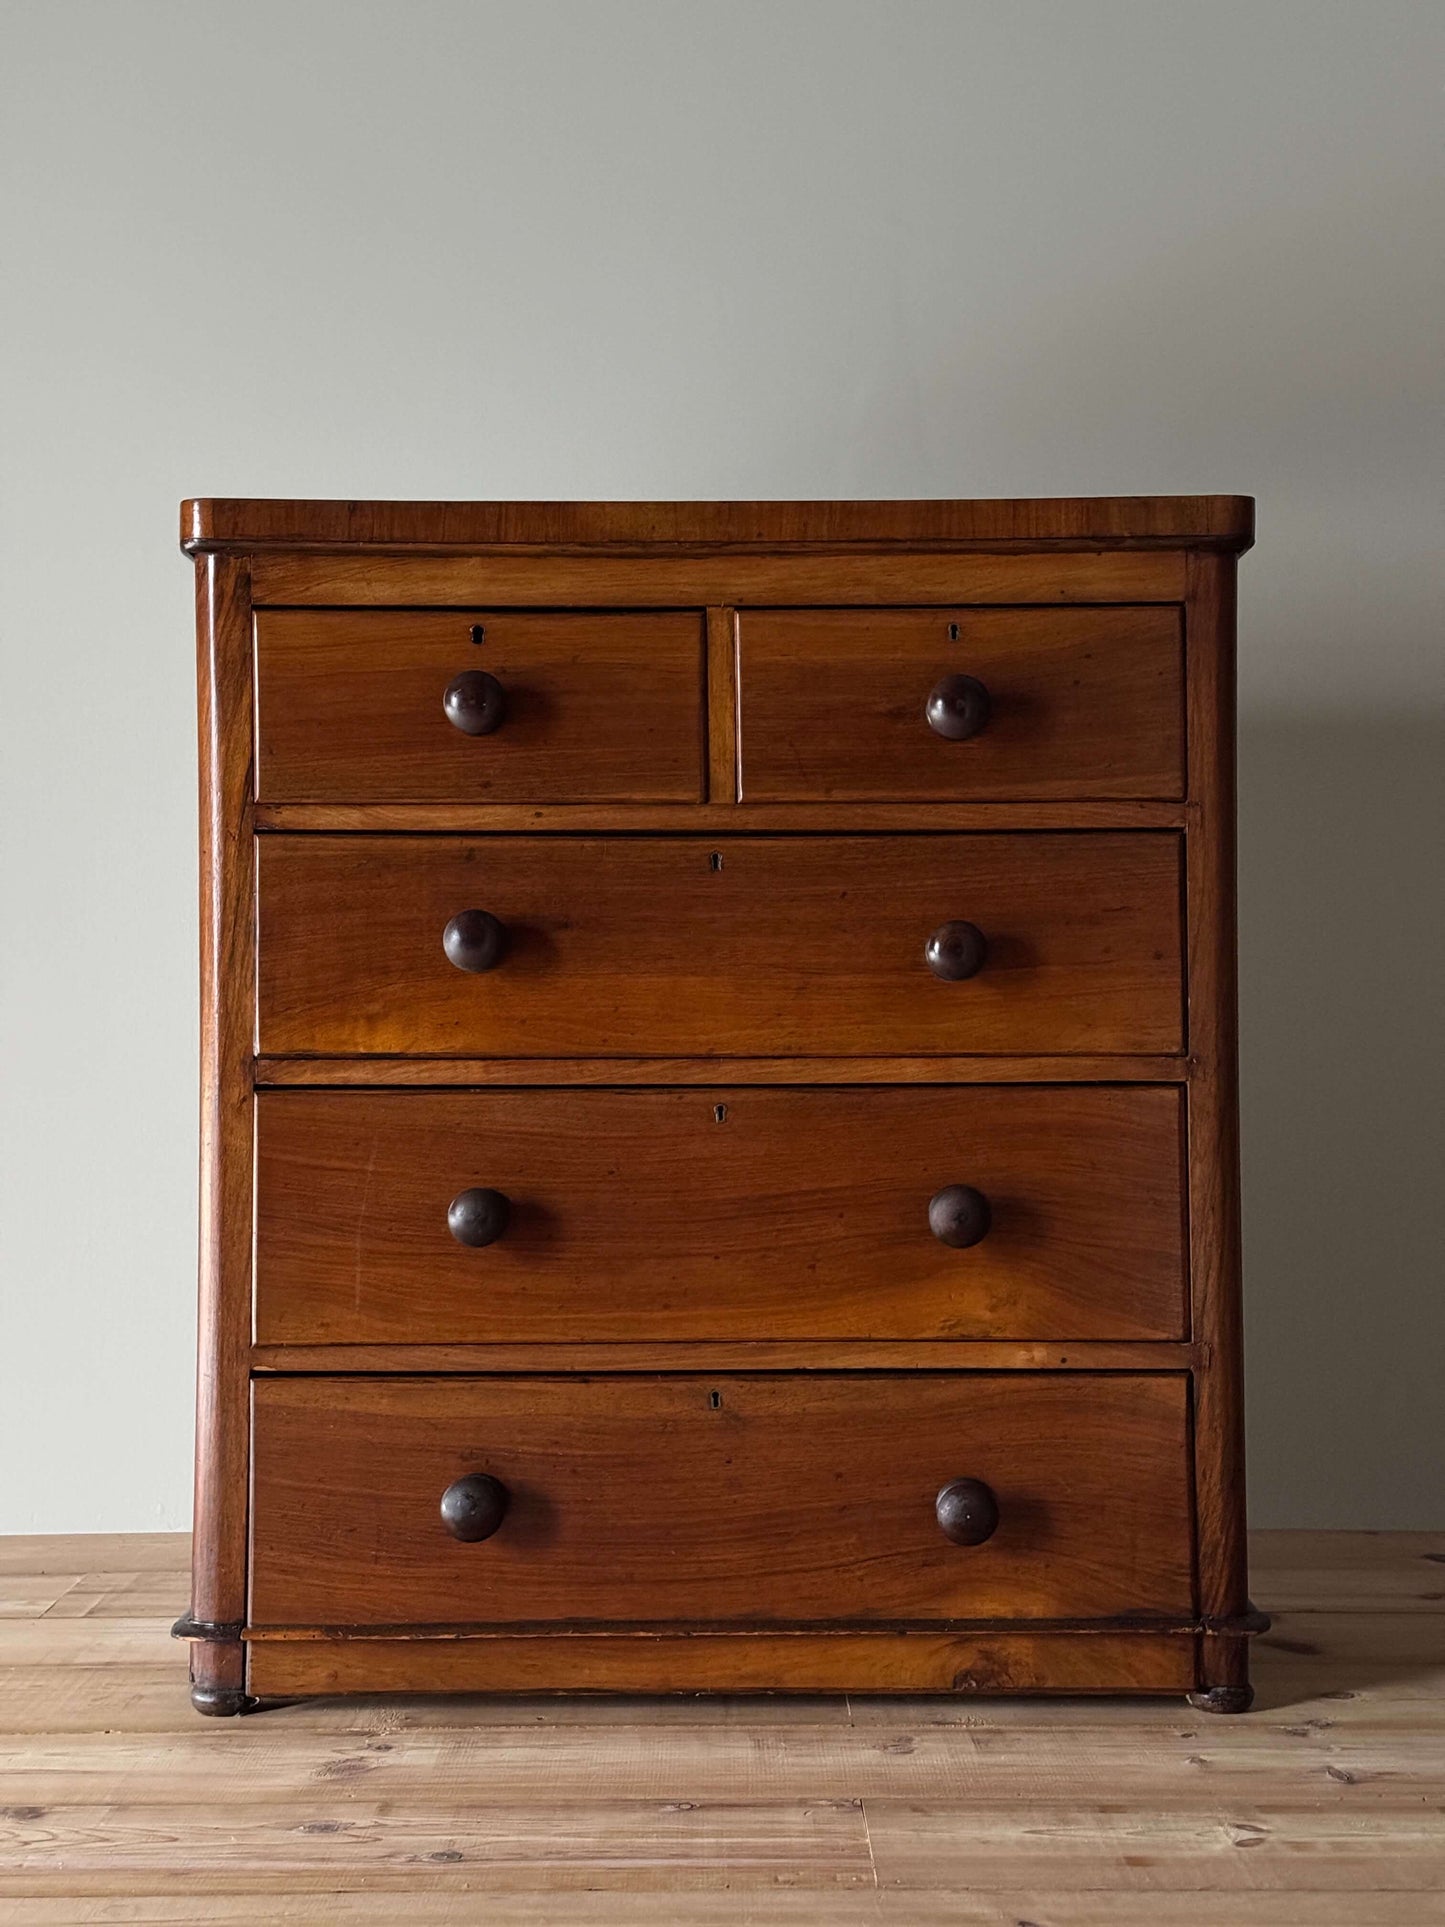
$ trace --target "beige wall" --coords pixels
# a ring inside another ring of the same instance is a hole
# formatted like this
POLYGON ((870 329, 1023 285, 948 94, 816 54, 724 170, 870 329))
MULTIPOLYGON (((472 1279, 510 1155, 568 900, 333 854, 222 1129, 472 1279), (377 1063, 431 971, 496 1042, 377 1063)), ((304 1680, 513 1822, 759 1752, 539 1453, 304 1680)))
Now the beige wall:
POLYGON ((1169 0, 845 1, 421 0, 31 0, 4 8, 5 328, 3 668, 4 1278, 0 1309, 0 1530, 173 1527, 187 1521, 194 1213, 195 847, 190 583, 173 538, 182 493, 466 497, 847 496, 1254 491, 1261 541, 1242 569, 1243 994, 1252 1483, 1263 1523, 1442 1525, 1441 848, 1441 576, 1442 6, 1169 0))

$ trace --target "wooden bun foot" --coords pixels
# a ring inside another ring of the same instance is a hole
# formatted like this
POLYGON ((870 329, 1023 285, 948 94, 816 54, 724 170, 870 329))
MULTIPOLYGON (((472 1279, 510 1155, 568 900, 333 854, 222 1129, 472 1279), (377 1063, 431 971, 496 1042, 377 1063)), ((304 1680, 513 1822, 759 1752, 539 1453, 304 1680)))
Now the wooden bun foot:
POLYGON ((256 1702, 240 1688, 199 1685, 192 1685, 190 1697, 194 1708, 200 1714, 213 1717, 233 1717, 255 1710, 256 1702))
POLYGON ((1187 1698, 1190 1705, 1199 1710, 1222 1715, 1242 1714, 1248 1711, 1253 1703, 1254 1693, 1252 1686, 1244 1685, 1218 1685, 1188 1693, 1187 1698))

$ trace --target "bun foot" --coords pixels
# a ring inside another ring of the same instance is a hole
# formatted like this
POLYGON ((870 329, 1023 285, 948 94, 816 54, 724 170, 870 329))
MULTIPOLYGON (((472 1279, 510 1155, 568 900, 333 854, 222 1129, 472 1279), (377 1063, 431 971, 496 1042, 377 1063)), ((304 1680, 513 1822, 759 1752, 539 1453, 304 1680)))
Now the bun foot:
POLYGON ((197 1684, 191 1687, 191 1700, 196 1713, 213 1717, 228 1717, 241 1715, 255 1709, 257 1702, 240 1688, 197 1684))
POLYGON ((1219 1715, 1243 1714, 1249 1710, 1254 1700, 1253 1686, 1246 1685, 1219 1685, 1187 1693, 1188 1703, 1196 1709, 1219 1715))

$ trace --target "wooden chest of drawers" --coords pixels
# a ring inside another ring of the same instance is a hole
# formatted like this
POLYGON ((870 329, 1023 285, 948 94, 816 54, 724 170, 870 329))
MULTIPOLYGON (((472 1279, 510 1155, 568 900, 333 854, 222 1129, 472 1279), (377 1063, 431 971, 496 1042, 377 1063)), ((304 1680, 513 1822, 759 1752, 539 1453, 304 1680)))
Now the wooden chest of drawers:
POLYGON ((203 1154, 199 1412, 191 1641, 194 1704, 217 1714, 292 1695, 383 1690, 1184 1692, 1215 1711, 1248 1706, 1239 1293, 1233 926, 1233 576, 1253 515, 1241 497, 1117 501, 612 505, 187 502, 182 544, 197 562, 203 780, 203 1154))

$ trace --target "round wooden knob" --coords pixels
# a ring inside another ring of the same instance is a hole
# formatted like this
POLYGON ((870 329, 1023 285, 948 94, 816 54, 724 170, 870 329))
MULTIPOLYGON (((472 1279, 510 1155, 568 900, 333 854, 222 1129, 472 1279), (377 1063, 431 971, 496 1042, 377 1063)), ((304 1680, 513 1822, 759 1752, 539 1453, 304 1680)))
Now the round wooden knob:
POLYGON ((466 909, 449 919, 443 934, 443 948, 448 959, 456 968, 472 973, 484 973, 496 967, 504 955, 507 937, 506 927, 491 913, 478 909, 466 909))
POLYGON ((494 1243, 507 1229, 511 1206, 506 1195, 494 1189, 477 1187, 464 1190, 453 1199, 448 1209, 447 1219, 450 1232, 458 1242, 468 1247, 481 1248, 494 1243))
POLYGON ((938 682, 929 693, 925 707, 927 724, 938 735, 952 741, 961 741, 974 737, 984 729, 990 719, 991 701, 987 687, 976 678, 965 674, 951 674, 938 682))
POLYGON ((496 677, 484 671, 470 670, 458 674, 446 687, 443 698, 444 713, 454 727, 471 736, 481 736, 494 732, 504 720, 506 708, 506 692, 496 677))
POLYGON ((961 981, 974 977, 981 969, 987 957, 987 941, 982 932, 971 922, 956 919, 942 925, 929 937, 925 950, 925 959, 931 971, 945 981, 961 981))
POLYGON ((506 1516, 510 1495, 501 1481, 487 1474, 472 1474, 461 1477, 446 1488, 440 1502, 440 1512, 443 1524, 453 1537, 464 1542, 481 1542, 496 1533, 506 1516))
POLYGON ((974 1546, 982 1544, 993 1535, 999 1525, 999 1511, 996 1496, 988 1485, 978 1479, 962 1478, 946 1484, 937 1494, 935 1508, 938 1524, 945 1537, 959 1545, 974 1546))
POLYGON ((955 1184, 940 1189, 929 1202, 928 1215, 930 1229, 941 1242, 953 1248, 963 1249, 978 1244, 991 1228, 991 1209, 986 1195, 970 1185, 955 1184))

